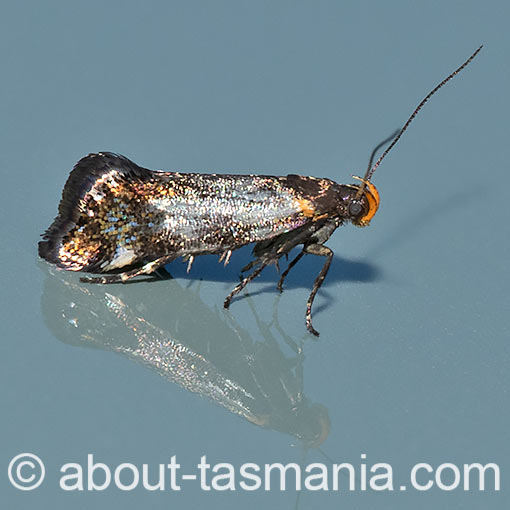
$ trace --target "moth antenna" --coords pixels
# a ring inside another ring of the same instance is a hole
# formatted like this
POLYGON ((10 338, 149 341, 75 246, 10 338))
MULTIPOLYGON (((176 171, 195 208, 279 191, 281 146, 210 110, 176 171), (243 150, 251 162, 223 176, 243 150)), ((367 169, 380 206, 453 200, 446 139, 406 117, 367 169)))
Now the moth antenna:
MULTIPOLYGON (((431 97, 450 80, 464 69, 477 55, 483 47, 482 44, 464 63, 443 80, 432 90, 428 94, 419 104, 408 119, 402 128, 398 133, 393 135, 384 141, 375 148, 371 156, 369 166, 364 177, 363 181, 369 181, 381 162, 396 144, 407 129, 420 110, 431 97), (393 141, 386 149, 371 168, 372 159, 379 148, 393 138, 394 137, 393 141)), ((366 185, 364 182, 360 187, 358 194, 360 197, 366 185)))

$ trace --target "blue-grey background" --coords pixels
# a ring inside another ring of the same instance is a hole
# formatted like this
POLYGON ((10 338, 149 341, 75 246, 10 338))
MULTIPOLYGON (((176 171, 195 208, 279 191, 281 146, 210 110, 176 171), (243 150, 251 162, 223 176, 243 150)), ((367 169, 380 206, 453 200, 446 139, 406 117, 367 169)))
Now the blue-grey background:
MULTIPOLYGON (((502 492, 375 492, 302 493, 298 508, 396 508, 501 509, 510 502, 509 389, 509 268, 508 191, 509 43, 507 2, 443 1, 231 1, 3 2, 0 11, 1 306, 0 497, 3 508, 103 509, 174 508, 295 508, 297 495, 292 491, 206 493, 189 481, 180 493, 124 492, 111 488, 103 492, 65 493, 58 488, 59 466, 68 461, 85 464, 87 452, 112 466, 125 462, 159 464, 174 454, 188 471, 206 453, 210 462, 327 462, 317 449, 306 450, 291 433, 261 428, 184 389, 107 347, 123 341, 130 331, 109 322, 105 291, 126 303, 133 314, 181 342, 187 339, 198 349, 212 349, 232 372, 246 373, 246 357, 229 357, 231 341, 251 342, 249 352, 273 375, 286 366, 274 353, 296 360, 290 341, 303 345, 303 381, 305 399, 326 407, 332 428, 321 448, 332 460, 360 465, 360 455, 366 452, 368 465, 386 461, 393 465, 397 489, 415 462, 499 463, 502 492), (211 257, 197 262, 188 277, 180 261, 169 268, 177 279, 92 289, 79 283, 77 274, 53 272, 36 258, 37 239, 54 217, 63 185, 74 162, 87 153, 102 150, 119 151, 147 168, 214 172, 303 173, 351 183, 350 175, 363 173, 371 148, 403 123, 422 97, 482 43, 486 45, 477 59, 429 103, 373 178, 382 195, 381 207, 370 228, 343 227, 327 243, 337 253, 330 274, 316 301, 314 325, 322 334, 317 341, 305 334, 303 319, 306 297, 321 262, 307 256, 290 275, 286 291, 279 299, 274 289, 277 277, 273 268, 251 285, 251 296, 234 302, 228 314, 220 306, 251 253, 237 252, 226 270, 211 257), (38 454, 47 463, 46 483, 31 493, 10 488, 5 471, 10 458, 24 450, 38 454)), ((285 405, 278 393, 273 405, 285 405)))

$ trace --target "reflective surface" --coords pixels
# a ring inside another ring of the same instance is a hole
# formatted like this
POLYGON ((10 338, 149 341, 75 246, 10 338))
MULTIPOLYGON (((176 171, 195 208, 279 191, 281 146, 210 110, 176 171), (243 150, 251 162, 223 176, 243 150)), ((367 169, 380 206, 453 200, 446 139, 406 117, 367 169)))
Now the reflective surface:
POLYGON ((187 390, 202 396, 257 425, 286 433, 302 441, 305 447, 319 446, 328 437, 330 424, 327 410, 323 405, 310 403, 303 393, 303 341, 297 343, 287 336, 279 324, 275 323, 274 328, 260 320, 251 302, 258 342, 226 312, 221 313, 204 304, 196 290, 184 289, 175 281, 167 282, 175 306, 170 307, 168 301, 158 299, 139 285, 127 292, 112 289, 113 294, 105 290, 105 286, 95 286, 76 283, 76 277, 53 270, 46 280, 41 306, 46 324, 59 340, 68 343, 99 348, 119 353, 145 366, 187 390), (165 324, 164 330, 151 322, 153 317, 165 324), (283 340, 281 346, 271 331, 276 331, 283 340), (282 353, 282 347, 287 347, 291 355, 282 353), (130 299, 132 306, 126 304, 122 299, 130 299))
POLYGON ((1 267, 2 341, 0 345, 0 408, 0 500, 3 508, 101 509, 170 508, 399 508, 498 509, 508 507, 509 439, 509 272, 507 126, 508 112, 508 7, 504 2, 390 3, 220 2, 157 2, 143 8, 134 3, 30 3, 6 5, 0 17, 0 52, 2 61, 0 137, 2 224, 1 267), (283 295, 276 293, 277 272, 270 267, 224 312, 221 304, 251 256, 249 248, 234 253, 227 269, 213 257, 197 258, 189 275, 180 260, 167 267, 174 279, 151 279, 104 287, 81 284, 78 275, 53 270, 36 258, 37 239, 55 215, 61 189, 73 164, 89 151, 108 150, 123 153, 144 166, 169 170, 314 175, 345 183, 364 170, 372 147, 398 127, 425 94, 482 43, 486 46, 472 65, 431 100, 373 178, 381 194, 381 206, 368 229, 340 228, 327 243, 335 253, 331 271, 315 302, 314 325, 322 334, 317 341, 306 333, 303 322, 306 298, 322 262, 306 256, 290 274, 283 295), (359 483, 362 464, 391 463, 394 473, 394 492, 347 491, 347 477, 340 477, 340 492, 279 490, 202 491, 198 482, 184 481, 182 491, 118 490, 66 492, 59 488, 61 466, 72 461, 86 466, 88 453, 109 466, 169 463, 173 454, 188 473, 206 456, 209 463, 311 463, 352 462, 359 483), (501 470, 501 491, 401 491, 413 464, 497 462, 501 470), (46 477, 41 487, 29 492, 13 489, 6 474, 10 459, 22 452, 33 452, 46 462, 46 477))

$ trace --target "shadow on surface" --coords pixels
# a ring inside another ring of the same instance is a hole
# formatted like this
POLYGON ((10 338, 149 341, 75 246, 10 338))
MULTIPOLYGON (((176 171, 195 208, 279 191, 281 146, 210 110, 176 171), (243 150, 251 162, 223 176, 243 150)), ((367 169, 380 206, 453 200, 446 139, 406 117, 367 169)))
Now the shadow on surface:
POLYGON ((416 236, 420 235, 420 231, 428 224, 435 222, 440 218, 447 219, 448 213, 465 207, 470 208, 474 199, 480 200, 485 196, 490 201, 489 186, 481 184, 481 185, 466 187, 448 195, 437 198, 420 210, 416 211, 409 215, 403 214, 403 220, 397 224, 391 232, 371 248, 371 253, 381 254, 389 250, 393 250, 400 245, 416 236))
MULTIPOLYGON (((231 262, 225 268, 223 263, 218 263, 218 255, 208 255, 197 257, 189 273, 186 273, 186 263, 178 260, 164 267, 174 276, 172 277, 198 280, 232 282, 234 285, 238 282, 242 267, 252 259, 251 252, 251 247, 244 247, 232 254, 231 262)), ((335 255, 325 281, 325 287, 329 283, 347 281, 372 282, 381 279, 381 272, 374 264, 361 260, 351 260, 335 255)), ((324 262, 324 258, 310 255, 306 255, 291 271, 285 281, 284 289, 303 287, 310 288, 324 262)), ((279 278, 277 269, 273 266, 265 269, 254 281, 274 283, 275 289, 279 278)), ((284 256, 280 261, 280 273, 288 266, 284 256)), ((300 247, 289 254, 289 260, 299 253, 300 247)))

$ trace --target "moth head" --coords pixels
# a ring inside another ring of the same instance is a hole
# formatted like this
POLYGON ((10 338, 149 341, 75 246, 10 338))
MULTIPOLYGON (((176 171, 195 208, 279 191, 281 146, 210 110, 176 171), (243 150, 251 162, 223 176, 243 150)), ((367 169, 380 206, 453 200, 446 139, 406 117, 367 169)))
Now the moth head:
POLYGON ((351 188, 356 192, 351 195, 348 206, 348 212, 349 218, 354 225, 361 227, 368 226, 371 220, 377 211, 379 206, 380 200, 379 194, 374 184, 367 180, 356 176, 352 176, 356 179, 360 180, 362 184, 358 185, 353 185, 351 188))

